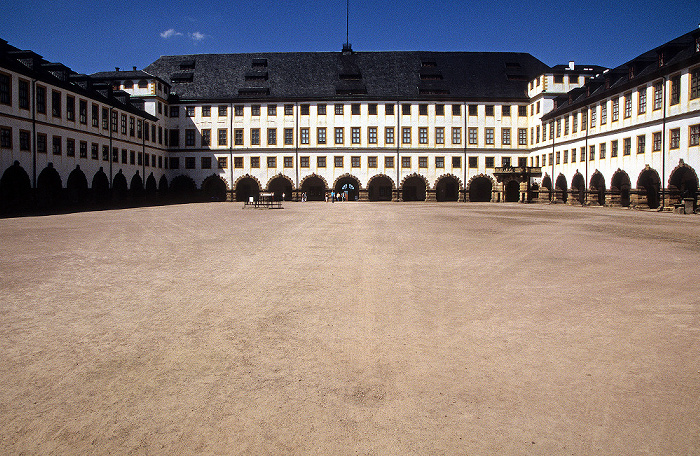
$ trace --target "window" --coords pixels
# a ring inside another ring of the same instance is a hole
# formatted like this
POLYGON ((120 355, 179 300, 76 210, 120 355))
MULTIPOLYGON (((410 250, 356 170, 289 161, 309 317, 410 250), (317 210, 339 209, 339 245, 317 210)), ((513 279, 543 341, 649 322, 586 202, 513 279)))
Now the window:
POLYGON ((486 105, 485 108, 485 115, 490 117, 494 116, 494 106, 492 105, 486 105))
POLYGON ((585 109, 581 111, 581 129, 582 131, 587 129, 587 124, 588 116, 587 118, 588 111, 585 109))
POLYGON ((66 119, 72 121, 76 120, 75 119, 75 99, 73 96, 67 95, 66 98, 66 119))
POLYGON ((471 105, 468 105, 468 115, 471 116, 477 116, 478 114, 478 106, 473 104, 469 104, 471 105))
POLYGON ((334 139, 335 137, 335 144, 340 145, 342 145, 344 141, 344 131, 343 127, 336 127, 334 130, 335 134, 334 139))
POLYGON ((461 105, 455 104, 453 104, 452 107, 452 115, 455 116, 461 116, 461 105))
POLYGON ((444 144, 445 141, 444 136, 444 127, 436 127, 435 130, 435 140, 436 144, 444 144))
POLYGON ((661 150, 662 142, 662 137, 661 132, 657 132, 653 133, 653 151, 656 152, 661 150))
POLYGON ((251 145, 260 145, 260 129, 258 128, 252 128, 250 131, 250 141, 251 145))
POLYGON ((575 148, 574 148, 572 149, 571 150, 571 163, 575 163, 576 161, 577 153, 575 148))
POLYGON ((277 106, 273 104, 269 104, 271 105, 267 105, 267 113, 268 117, 272 116, 276 116, 276 110, 277 106))
POLYGON ((234 144, 237 145, 243 145, 243 129, 234 129, 234 144))
POLYGON ((424 156, 420 157, 418 157, 418 164, 419 168, 427 168, 428 166, 428 158, 424 156))
POLYGON ((92 143, 91 146, 91 158, 95 160, 98 160, 99 151, 99 147, 98 144, 94 143, 92 143))
MULTIPOLYGON (((45 134, 39 133, 37 135, 36 142, 37 152, 40 153, 46 154, 47 152, 47 137, 45 134)), ((11 142, 11 130, 10 132, 10 144, 11 142)))
POLYGON ((557 119, 556 120, 556 136, 559 137, 561 136, 561 119, 559 118, 557 119))
POLYGON ((385 168, 394 168, 394 157, 392 156, 385 156, 385 168))
POLYGON ((411 168, 411 157, 409 156, 402 156, 401 159, 401 167, 404 168, 411 168))
POLYGON ((435 107, 435 115, 438 116, 444 116, 444 104, 436 104, 435 107))
MULTIPOLYGON (((220 105, 219 107, 218 105, 218 116, 221 117, 227 117, 228 115, 228 106, 224 105, 220 105)), ((171 117, 173 117, 172 114, 171 117)))
POLYGON ((326 168, 326 157, 324 156, 318 156, 317 159, 317 167, 320 168, 326 168))
POLYGON ((170 157, 169 162, 168 160, 169 165, 169 169, 179 169, 179 157, 170 157))
POLYGON ((129 135, 132 137, 136 136, 135 135, 135 118, 132 116, 130 116, 129 121, 129 135))
MULTIPOLYGON (((31 136, 29 131, 21 130, 20 129, 19 136, 19 145, 20 151, 30 151, 31 142, 30 140, 31 136)), ((10 132, 11 134, 11 129, 10 132)))
POLYGON ((469 127, 468 133, 469 143, 474 145, 478 144, 478 131, 476 127, 469 127))
POLYGON ((234 168, 239 169, 243 168, 243 157, 234 157, 234 168))
MULTIPOLYGON (((218 157, 217 160, 217 169, 225 169, 228 167, 228 163, 227 158, 229 157, 218 157)), ((236 158, 240 158, 240 164, 242 168, 242 157, 238 157, 236 158)))
POLYGON ((631 138, 624 138, 623 141, 623 156, 627 156, 631 155, 631 138))
POLYGON ((589 161, 593 161, 595 158, 595 151, 596 153, 595 145, 590 145, 589 148, 589 161))
POLYGON ((615 98, 617 99, 612 100, 612 116, 611 121, 616 122, 619 118, 619 98, 615 98))
POLYGON ((261 113, 261 109, 260 105, 252 105, 251 108, 251 116, 259 117, 261 113))
POLYGON ((369 156, 368 159, 368 168, 377 168, 377 157, 375 156, 369 156))
POLYGON ((494 168, 495 166, 495 161, 494 157, 490 156, 492 157, 485 157, 485 167, 488 168, 494 168))
POLYGON ((605 102, 601 104, 601 122, 600 120, 601 125, 603 125, 607 123, 607 102, 605 102))
POLYGON ((632 95, 633 94, 629 93, 624 95, 624 117, 627 118, 631 117, 632 111, 632 95))
POLYGON ((0 130, 0 147, 8 149, 12 149, 12 129, 10 128, 2 127, 0 130))
POLYGON ((292 168, 294 165, 294 157, 290 156, 285 156, 283 159, 283 166, 286 168, 292 168))
POLYGON ((189 117, 194 117, 195 115, 195 107, 193 106, 188 106, 185 108, 186 112, 186 116, 189 117))
POLYGON ((420 127, 419 130, 419 143, 422 144, 428 144, 428 128, 424 127, 420 127))
POLYGON ((470 156, 468 159, 468 164, 469 168, 477 168, 478 166, 478 157, 476 156, 470 156))
POLYGON ((597 109, 596 107, 592 107, 590 110, 590 118, 591 128, 597 127, 596 126, 596 119, 597 109))
POLYGON ((195 144, 195 130, 193 129, 186 129, 185 132, 185 146, 194 146, 195 144))
POLYGON ((644 135, 639 135, 637 138, 637 154, 643 154, 645 153, 646 145, 646 136, 644 135))
POLYGON ((136 155, 135 151, 132 150, 130 153, 130 164, 133 165, 135 164, 136 160, 136 155))
POLYGON ((360 168, 361 166, 361 157, 357 156, 352 156, 351 159, 351 167, 354 168, 360 168))
POLYGON ((0 72, 0 104, 11 105, 11 79, 10 75, 5 74, 0 72))
POLYGON ((494 128, 486 128, 485 131, 485 143, 488 145, 493 145, 495 141, 494 138, 494 128))
POLYGON ((61 93, 56 91, 52 91, 52 113, 53 117, 56 117, 60 118, 61 116, 61 93))
POLYGON ((680 74, 670 78, 671 89, 670 87, 670 105, 675 105, 679 103, 680 99, 680 74))
POLYGON ((680 146, 680 130, 681 129, 678 128, 670 130, 670 149, 678 149, 680 146))
POLYGON ((388 144, 393 144, 394 142, 394 127, 386 127, 385 130, 385 143, 388 144))
MULTIPOLYGON (((121 133, 125 135, 127 134, 127 115, 125 114, 121 114, 121 133)), ((155 142, 155 137, 154 140, 155 142)))
POLYGON ((275 128, 268 128, 267 131, 267 144, 270 145, 276 145, 277 143, 277 129, 275 128))
POLYGON ((113 147, 112 150, 112 161, 113 163, 117 163, 118 161, 119 150, 117 147, 113 147))
POLYGON ((235 116, 239 117, 244 115, 244 109, 243 105, 235 105, 234 108, 234 116, 235 116))
POLYGON ((527 106, 523 105, 519 106, 518 107, 518 116, 522 117, 526 117, 527 115, 527 106))
POLYGON ((300 143, 303 144, 309 144, 309 128, 305 127, 300 129, 300 143))
POLYGON ((300 115, 308 116, 310 113, 310 105, 308 104, 303 104, 301 105, 300 106, 300 115))
MULTIPOLYGON (((71 157, 75 157, 75 140, 69 137, 66 141, 66 156, 71 157)), ((87 142, 80 142, 80 158, 87 158, 87 142), (84 146, 84 151, 83 149, 84 146)))
POLYGON ((556 159, 555 157, 556 161, 555 164, 560 164, 560 151, 557 151, 555 155, 556 159))
POLYGON ((402 127, 402 143, 405 144, 410 144, 411 142, 411 127, 402 127))
POLYGON ((352 127, 351 130, 351 140, 352 144, 360 144, 360 128, 358 127, 352 127))
POLYGON ((579 159, 580 157, 580 162, 584 162, 585 160, 586 155, 586 151, 585 147, 581 147, 580 150, 579 159))
POLYGON ((334 166, 337 168, 342 168, 344 165, 343 160, 343 156, 335 156, 334 159, 334 166))
POLYGON ((501 157, 501 162, 502 160, 501 166, 505 168, 510 168, 511 166, 511 158, 509 157, 501 157))
POLYGON ((599 158, 601 159, 605 159, 606 157, 606 143, 602 143, 600 144, 599 145, 599 158))
POLYGON ((44 87, 36 85, 36 106, 37 112, 42 114, 46 114, 46 90, 44 87))
POLYGON ((663 104, 663 82, 657 82, 654 86, 654 104, 653 109, 656 110, 661 109, 663 104))
POLYGON ((319 127, 317 130, 317 143, 320 144, 326 144, 326 127, 319 127))
POLYGON ((226 129, 218 129, 218 145, 221 146, 227 146, 228 140, 228 130, 226 129))
POLYGON ((615 140, 611 142, 611 156, 612 158, 616 158, 618 155, 618 140, 615 140))
POLYGON ((453 156, 452 159, 452 167, 455 168, 461 168, 461 157, 459 156, 453 156))
POLYGON ((301 156, 300 159, 300 168, 309 168, 310 162, 309 157, 307 156, 301 156))
POLYGON ((700 97, 700 67, 690 71, 690 81, 691 79, 690 88, 690 99, 695 99, 700 97))
POLYGON ((354 104, 351 104, 351 114, 354 115, 360 115, 360 111, 361 105, 356 103, 352 103, 354 104))
MULTIPOLYGON (((61 137, 57 136, 53 137, 52 147, 53 155, 62 155, 62 144, 61 137)), ((11 143, 10 146, 11 148, 11 143)))
POLYGON ((211 115, 211 106, 202 106, 202 117, 210 117, 211 115))
POLYGON ((394 114, 394 105, 392 104, 386 104, 385 107, 385 115, 390 116, 390 115, 393 116, 394 114))
POLYGON ((201 145, 202 147, 206 147, 210 146, 211 142, 211 130, 209 129, 202 129, 201 134, 201 145))
POLYGON ((342 104, 335 104, 334 109, 335 115, 343 115, 343 109, 344 105, 342 104))
POLYGON ((638 114, 643 114, 646 112, 647 96, 647 92, 646 87, 644 87, 638 90, 638 114))
POLYGON ((563 153, 563 158, 562 162, 565 164, 569 163, 568 162, 569 152, 568 150, 564 150, 563 153))
POLYGON ((317 115, 326 115, 327 109, 326 104, 318 104, 317 107, 317 115))
POLYGON ((564 119, 564 134, 565 136, 569 134, 569 128, 570 120, 569 116, 566 116, 564 119))
POLYGON ((518 144, 521 145, 527 145, 527 129, 522 128, 518 128, 518 144))
POLYGON ((294 144, 293 137, 293 129, 291 128, 285 128, 284 131, 284 141, 285 145, 292 145, 294 144))
MULTIPOLYGON (((700 145, 700 124, 698 124, 690 126, 689 131, 689 146, 696 146, 700 145)), ((660 132, 659 135, 660 137, 660 132)))
POLYGON ((435 157, 435 167, 438 168, 444 168, 444 157, 435 157))
POLYGON ((424 104, 420 104, 418 105, 419 109, 419 115, 423 116, 427 116, 428 112, 428 105, 424 104))
POLYGON ((195 169, 196 166, 195 157, 185 157, 185 169, 195 169))
POLYGON ((402 111, 402 115, 406 116, 410 116, 411 114, 411 105, 409 104, 403 104, 402 106, 401 104, 402 111))
POLYGON ((277 167, 276 161, 276 157, 267 157, 267 168, 273 168, 273 169, 277 167))
POLYGON ((250 167, 253 168, 260 168, 260 158, 258 157, 250 157, 250 167))
POLYGON ((368 127, 368 143, 371 144, 377 144, 377 127, 368 127))

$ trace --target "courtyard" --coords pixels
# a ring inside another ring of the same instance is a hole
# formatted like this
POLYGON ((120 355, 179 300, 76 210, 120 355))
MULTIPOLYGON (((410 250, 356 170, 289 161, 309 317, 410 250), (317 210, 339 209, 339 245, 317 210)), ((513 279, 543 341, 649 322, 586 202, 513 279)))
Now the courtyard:
POLYGON ((242 210, 242 203, 189 204, 0 220, 0 454, 361 454, 365 455, 486 454, 528 455, 641 454, 700 454, 700 216, 606 208, 488 203, 285 203, 284 210, 242 210))

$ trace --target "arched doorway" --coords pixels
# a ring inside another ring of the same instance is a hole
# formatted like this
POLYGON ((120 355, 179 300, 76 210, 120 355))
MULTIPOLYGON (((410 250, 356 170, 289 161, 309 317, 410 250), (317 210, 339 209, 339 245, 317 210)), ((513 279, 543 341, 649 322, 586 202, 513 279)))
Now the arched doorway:
POLYGON ((683 163, 673 170, 669 179, 669 193, 672 202, 679 202, 686 198, 696 198, 698 187, 698 179, 696 174, 692 167, 691 167, 683 163))
POLYGON ((128 190, 128 186, 126 178, 123 173, 121 168, 118 173, 114 176, 112 185, 113 191, 117 199, 123 200, 127 198, 128 190))
POLYGON ((560 193, 562 201, 566 203, 568 199, 568 187, 566 178, 563 174, 559 174, 556 180, 555 185, 555 189, 556 193, 560 193))
POLYGON ((360 186, 359 182, 355 177, 351 176, 344 176, 337 180, 334 186, 334 190, 336 194, 344 194, 347 201, 356 201, 359 197, 359 190, 360 186))
POLYGON ((583 175, 577 172, 574 176, 572 180, 571 188, 576 191, 578 198, 578 202, 582 205, 585 201, 585 189, 586 185, 583 175))
POLYGON ((225 181, 219 176, 215 175, 211 175, 204 180, 201 187, 203 193, 205 197, 208 201, 226 201, 227 185, 225 181))
POLYGON ((287 176, 279 175, 268 182, 268 191, 274 194, 274 200, 279 201, 283 200, 290 201, 292 200, 292 195, 293 187, 291 182, 287 176))
POLYGON ((619 204, 623 207, 628 207, 630 204, 630 191, 631 185, 629 177, 625 171, 618 169, 612 177, 611 182, 611 194, 619 200, 619 204))
POLYGON ((303 181, 301 185, 301 191, 306 193, 307 201, 324 201, 327 189, 325 180, 314 174, 306 177, 303 181))
POLYGON ((460 187, 458 179, 452 175, 446 175, 439 178, 435 186, 436 198, 437 202, 444 202, 449 201, 454 202, 459 200, 459 189, 460 187))
POLYGON ((660 189, 660 179, 658 173, 653 169, 647 166, 640 174, 638 178, 637 189, 644 192, 646 194, 647 204, 650 209, 655 209, 659 207, 660 203, 659 193, 660 189))
POLYGON ((425 179, 421 176, 417 175, 413 175, 404 179, 402 186, 402 197, 403 201, 425 201, 426 197, 426 191, 427 187, 425 179))
POLYGON ((235 191, 236 197, 236 201, 241 202, 248 202, 250 197, 257 199, 260 192, 260 188, 258 182, 251 177, 247 176, 241 178, 237 181, 235 191))
POLYGON ((504 185, 505 199, 506 202, 518 202, 520 198, 520 183, 515 180, 510 180, 504 185))
POLYGON ((98 203, 106 203, 109 199, 110 194, 109 185, 109 180, 107 176, 102 167, 100 168, 93 177, 91 187, 93 194, 93 196, 98 203))
POLYGON ((0 179, 0 210, 4 209, 13 210, 23 210, 29 204, 31 191, 31 182, 29 177, 25 170, 20 165, 19 161, 14 161, 13 165, 7 168, 0 179))
POLYGON ((490 202, 492 199, 492 192, 493 186, 492 181, 488 177, 482 176, 477 176, 472 179, 469 188, 469 202, 490 202))
POLYGON ((140 175, 138 169, 135 174, 132 178, 130 184, 130 190, 131 196, 136 197, 142 197, 145 193, 143 181, 140 175))
POLYGON ((66 185, 68 196, 68 201, 72 204, 79 204, 84 202, 87 197, 88 189, 88 183, 85 175, 78 164, 76 168, 69 174, 66 185))
POLYGON ((605 203, 605 194, 606 188, 604 176, 598 171, 596 171, 591 178, 590 183, 590 188, 591 194, 596 197, 596 201, 599 205, 603 206, 605 203))
POLYGON ((37 191, 38 203, 43 206, 50 206, 59 203, 62 191, 62 181, 59 174, 53 166, 53 163, 48 163, 46 168, 44 168, 37 178, 37 191))
POLYGON ((378 175, 371 178, 368 184, 368 197, 370 201, 391 201, 392 199, 393 181, 388 177, 384 175, 378 175))

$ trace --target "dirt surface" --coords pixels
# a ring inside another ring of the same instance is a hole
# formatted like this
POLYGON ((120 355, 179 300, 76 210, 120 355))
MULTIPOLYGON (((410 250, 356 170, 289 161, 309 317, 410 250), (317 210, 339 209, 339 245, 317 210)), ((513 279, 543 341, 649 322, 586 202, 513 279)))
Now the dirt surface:
POLYGON ((437 455, 441 454, 576 455, 700 455, 700 217, 617 209, 518 204, 286 203, 283 210, 243 210, 240 203, 212 203, 0 220, 0 454, 188 454, 437 455))

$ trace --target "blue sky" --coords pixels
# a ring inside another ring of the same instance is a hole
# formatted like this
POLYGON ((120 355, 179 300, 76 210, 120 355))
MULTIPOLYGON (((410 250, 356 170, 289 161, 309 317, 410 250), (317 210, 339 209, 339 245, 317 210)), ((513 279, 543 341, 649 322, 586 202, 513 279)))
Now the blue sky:
MULTIPOLYGON (((215 2, 199 1, 166 2, 161 0, 127 3, 83 0, 33 1, 4 0, 0 8, 0 37, 16 47, 33 50, 48 60, 64 63, 75 71, 85 73, 137 66, 141 69, 162 55, 204 53, 311 51, 339 51, 346 38, 346 0, 250 1, 215 2)), ((350 0, 350 41, 355 51, 418 50, 454 51, 507 51, 528 52, 549 65, 573 61, 613 67, 697 27, 700 22, 700 2, 688 0, 622 2, 595 0, 585 2, 568 0, 532 2, 510 0, 476 1, 455 0, 398 2, 391 0, 362 1, 350 0)))

